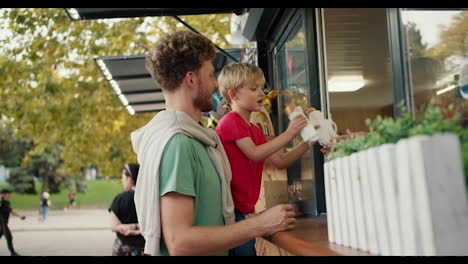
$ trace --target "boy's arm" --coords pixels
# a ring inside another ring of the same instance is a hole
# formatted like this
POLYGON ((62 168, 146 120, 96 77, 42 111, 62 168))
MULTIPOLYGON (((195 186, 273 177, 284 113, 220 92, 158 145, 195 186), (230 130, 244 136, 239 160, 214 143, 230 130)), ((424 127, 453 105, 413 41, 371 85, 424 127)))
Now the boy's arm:
POLYGON ((193 226, 194 210, 194 202, 193 197, 174 192, 170 192, 161 197, 160 203, 161 207, 161 220, 162 236, 167 247, 171 255, 208 255, 227 250, 240 245, 250 239, 293 228, 295 221, 295 215, 291 205, 279 205, 267 210, 261 214, 233 224, 222 226, 193 226))
POLYGON ((266 159, 273 154, 279 150, 295 137, 295 134, 289 131, 286 131, 280 135, 272 140, 258 146, 254 143, 250 137, 246 137, 235 141, 240 150, 246 155, 249 160, 256 162, 262 161, 266 159))
POLYGON ((249 160, 256 162, 262 161, 266 159, 273 154, 279 150, 295 137, 307 124, 307 120, 304 116, 298 115, 291 121, 286 131, 281 134, 277 137, 270 141, 260 145, 255 145, 251 138, 247 137, 236 140, 236 144, 242 152, 246 155, 249 160))
POLYGON ((268 158, 267 161, 274 165, 277 169, 285 169, 290 166, 297 160, 306 152, 310 149, 309 144, 306 142, 302 142, 302 143, 295 147, 295 148, 288 152, 284 153, 282 151, 278 151, 268 158))

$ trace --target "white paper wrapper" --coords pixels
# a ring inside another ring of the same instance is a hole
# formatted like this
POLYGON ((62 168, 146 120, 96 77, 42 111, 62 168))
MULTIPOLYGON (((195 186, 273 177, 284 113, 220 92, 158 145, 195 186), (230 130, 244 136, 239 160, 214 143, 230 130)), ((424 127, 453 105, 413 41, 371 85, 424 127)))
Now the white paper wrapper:
POLYGON ((300 115, 304 116, 307 120, 308 124, 302 129, 300 133, 302 138, 305 142, 312 143, 318 140, 319 136, 319 134, 317 131, 310 122, 305 115, 301 107, 300 106, 296 106, 294 110, 289 114, 289 119, 292 120, 298 115, 300 115))

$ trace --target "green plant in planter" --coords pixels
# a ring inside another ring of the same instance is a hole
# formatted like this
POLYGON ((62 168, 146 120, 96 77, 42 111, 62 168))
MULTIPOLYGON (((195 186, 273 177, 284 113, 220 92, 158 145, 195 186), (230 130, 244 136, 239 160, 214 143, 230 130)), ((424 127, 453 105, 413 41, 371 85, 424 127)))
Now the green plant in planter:
POLYGON ((340 141, 333 145, 331 151, 327 156, 327 160, 331 160, 350 155, 355 152, 358 152, 373 147, 389 143, 395 143, 402 139, 418 135, 432 135, 438 133, 454 133, 458 135, 460 141, 464 167, 465 180, 468 189, 468 130, 459 125, 461 115, 455 110, 453 104, 446 107, 440 107, 431 102, 427 107, 422 119, 418 122, 415 122, 410 113, 401 106, 403 115, 396 119, 378 116, 373 120, 367 119, 365 124, 369 127, 369 132, 366 136, 358 135, 353 135, 346 139, 340 141))
POLYGON ((365 142, 367 137, 365 136, 352 136, 346 140, 342 140, 338 142, 333 146, 331 152, 326 156, 327 160, 331 160, 350 155, 355 152, 361 151, 365 145, 365 142))
POLYGON ((398 105, 402 111, 403 116, 397 119, 396 120, 390 117, 383 118, 379 115, 374 120, 366 119, 366 124, 369 129, 369 133, 365 136, 352 136, 335 144, 327 158, 328 160, 332 160, 341 157, 347 156, 353 153, 373 147, 389 143, 394 143, 403 138, 407 138, 410 130, 414 125, 415 123, 410 113, 406 111, 406 110, 402 104, 398 105))
POLYGON ((369 127, 370 135, 375 134, 379 135, 378 138, 380 140, 375 140, 369 139, 367 143, 367 147, 371 147, 385 144, 390 143, 397 143, 400 139, 408 137, 411 129, 414 127, 415 123, 410 113, 405 111, 402 117, 395 119, 387 117, 388 118, 383 118, 379 116, 373 121, 370 121, 368 118, 366 121, 367 126, 369 127))
POLYGON ((410 129, 409 136, 421 135, 423 134, 428 135, 432 135, 438 133, 444 133, 451 132, 457 134, 461 139, 462 133, 464 129, 459 125, 459 122, 461 117, 459 113, 455 110, 453 105, 448 105, 450 106, 444 108, 436 106, 431 102, 427 107, 422 119, 417 125, 410 129))

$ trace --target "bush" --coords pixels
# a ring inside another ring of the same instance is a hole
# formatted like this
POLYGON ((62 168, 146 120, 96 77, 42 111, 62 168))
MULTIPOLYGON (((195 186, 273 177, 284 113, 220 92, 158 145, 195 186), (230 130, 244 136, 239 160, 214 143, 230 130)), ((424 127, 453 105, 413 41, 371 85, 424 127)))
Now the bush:
POLYGON ((12 168, 10 172, 10 176, 7 181, 13 188, 14 191, 19 193, 32 194, 36 194, 34 178, 32 174, 30 174, 28 170, 22 167, 14 167, 16 168, 12 168))

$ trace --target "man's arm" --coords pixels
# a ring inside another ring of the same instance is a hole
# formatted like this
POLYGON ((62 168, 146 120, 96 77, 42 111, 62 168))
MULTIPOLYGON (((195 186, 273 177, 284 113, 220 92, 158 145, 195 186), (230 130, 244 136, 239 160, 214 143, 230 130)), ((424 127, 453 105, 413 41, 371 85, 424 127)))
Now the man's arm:
POLYGON ((23 220, 26 218, 24 215, 19 214, 16 210, 12 209, 11 212, 11 214, 20 218, 23 220))
POLYGON ((192 226, 194 215, 194 204, 193 197, 180 194, 175 192, 171 192, 161 197, 161 220, 162 234, 167 247, 171 255, 207 255, 228 250, 241 244, 252 238, 276 232, 293 228, 295 222, 294 213, 291 205, 278 205, 268 210, 257 216, 249 218, 234 224, 223 226, 192 226))

